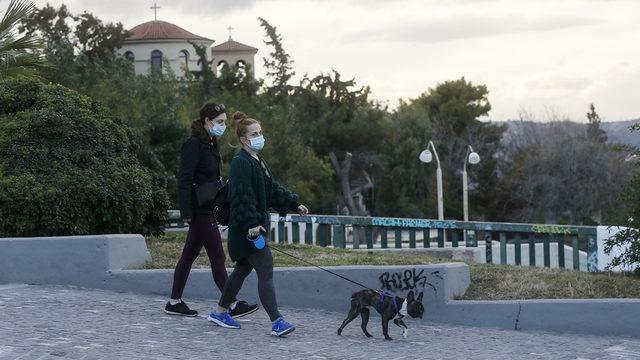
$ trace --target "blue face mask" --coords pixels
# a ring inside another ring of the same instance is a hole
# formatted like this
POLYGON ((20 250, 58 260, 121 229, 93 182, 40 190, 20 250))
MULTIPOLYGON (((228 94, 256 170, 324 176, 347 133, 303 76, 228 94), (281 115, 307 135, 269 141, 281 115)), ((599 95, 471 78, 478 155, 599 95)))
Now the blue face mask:
POLYGON ((255 151, 259 151, 262 150, 265 144, 265 139, 263 135, 260 135, 260 136, 253 138, 249 139, 250 141, 250 148, 255 151))
POLYGON ((209 133, 213 136, 219 137, 223 135, 226 129, 226 125, 215 124, 209 129, 209 133))

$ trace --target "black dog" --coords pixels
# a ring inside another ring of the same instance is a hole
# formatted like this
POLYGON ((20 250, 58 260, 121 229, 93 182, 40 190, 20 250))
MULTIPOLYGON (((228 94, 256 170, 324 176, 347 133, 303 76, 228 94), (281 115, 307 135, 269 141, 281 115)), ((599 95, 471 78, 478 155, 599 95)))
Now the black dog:
POLYGON ((393 340, 388 334, 388 324, 391 319, 395 324, 403 329, 403 338, 407 337, 408 328, 402 319, 407 314, 414 318, 423 318, 424 308, 422 301, 423 295, 422 291, 415 299, 414 291, 410 291, 406 300, 391 293, 371 290, 363 290, 353 294, 351 298, 351 307, 348 315, 340 327, 337 332, 340 336, 345 326, 352 321, 359 315, 362 317, 362 322, 361 327, 364 333, 368 337, 372 337, 367 328, 370 312, 368 308, 370 306, 375 308, 382 317, 382 327, 384 336, 386 340, 393 340))

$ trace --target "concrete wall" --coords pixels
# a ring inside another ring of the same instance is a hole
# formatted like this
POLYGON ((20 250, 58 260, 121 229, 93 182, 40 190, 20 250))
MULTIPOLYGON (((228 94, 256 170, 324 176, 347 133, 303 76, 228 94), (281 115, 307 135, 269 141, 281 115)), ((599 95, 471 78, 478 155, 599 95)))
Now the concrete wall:
MULTIPOLYGON (((384 288, 404 295, 411 289, 424 292, 426 312, 425 320, 463 325, 509 329, 572 332, 588 334, 639 337, 640 299, 533 300, 513 301, 459 301, 453 299, 464 294, 471 282, 468 265, 460 263, 445 264, 394 266, 348 266, 326 267, 331 271, 375 289, 384 288)), ((0 238, 0 284, 15 283, 73 285, 118 291, 154 294, 168 296, 172 284, 173 270, 126 270, 151 260, 143 237, 139 235, 100 235, 86 236, 39 238, 0 238)), ((351 294, 361 288, 320 269, 307 267, 275 268, 274 277, 279 304, 284 307, 319 309, 347 313, 351 294)), ((192 271, 184 294, 185 298, 209 298, 213 307, 220 294, 207 268, 192 271)), ((258 302, 256 275, 252 273, 247 279, 240 294, 241 299, 258 302)))
MULTIPOLYGON (((54 284, 83 286, 111 290, 168 295, 172 284, 173 269, 161 270, 126 270, 151 260, 144 238, 139 235, 100 235, 96 236, 84 236, 37 238, 10 238, 0 239, 0 283, 54 284)), ((464 294, 470 283, 469 268, 465 263, 405 266, 345 266, 327 267, 332 271, 374 289, 385 289, 405 295, 409 290, 423 291, 427 303, 444 304, 445 301, 464 294)), ((362 288, 317 268, 303 267, 275 268, 274 278, 279 294, 279 302, 285 306, 321 308, 329 310, 339 310, 348 305, 351 294, 362 288)), ((218 298, 220 294, 213 282, 210 269, 192 270, 184 297, 218 298)), ((242 291, 245 298, 258 302, 257 289, 257 278, 253 272, 247 279, 242 291)))
MULTIPOLYGON (((143 75, 150 74, 151 64, 151 53, 155 50, 160 50, 165 58, 169 61, 170 66, 177 77, 184 77, 184 71, 182 68, 183 62, 179 55, 179 51, 186 50, 188 54, 188 70, 193 71, 201 69, 197 64, 198 59, 194 47, 186 41, 176 40, 170 41, 140 42, 128 43, 124 43, 118 54, 123 54, 128 51, 133 52, 135 57, 134 66, 136 74, 143 75)), ((205 45, 207 48, 213 43, 209 41, 201 41, 200 44, 205 45)), ((163 58, 163 67, 165 66, 163 58)))
POLYGON ((609 336, 620 336, 640 338, 640 326, 637 321, 640 317, 640 299, 555 299, 551 300, 491 301, 449 301, 438 311, 429 314, 428 320, 453 324, 484 327, 483 326, 517 330, 549 331, 567 333, 576 333, 609 336))
MULTIPOLYGON (((438 264, 436 265, 401 266, 341 266, 327 267, 329 270, 375 289, 380 289, 384 283, 388 289, 404 297, 409 291, 424 292, 425 304, 444 304, 446 300, 463 295, 470 283, 468 266, 464 264, 438 264)), ((319 269, 307 267, 284 267, 274 269, 274 280, 279 304, 284 307, 312 308, 332 311, 345 312, 349 310, 351 294, 363 288, 358 286, 319 269)), ((103 288, 121 291, 130 291, 168 296, 172 284, 173 270, 119 270, 110 272, 105 280, 103 288)), ((184 294, 184 298, 208 298, 213 300, 219 298, 220 293, 213 283, 210 269, 199 269, 192 271, 184 294)), ((257 278, 254 271, 246 280, 240 294, 241 298, 258 303, 257 278)))
MULTIPOLYGON (((598 250, 597 248, 598 270, 605 270, 613 258, 623 253, 628 246, 622 247, 619 246, 612 248, 611 253, 607 255, 604 251, 605 244, 608 239, 626 228, 624 227, 619 227, 597 226, 597 242, 598 250)), ((627 267, 618 266, 611 269, 614 271, 633 271, 635 267, 631 266, 627 267)))
POLYGON ((104 280, 106 273, 113 269, 122 269, 126 267, 141 265, 151 260, 144 238, 140 235, 97 235, 89 236, 45 237, 23 238, 0 238, 0 283, 54 284, 99 287, 104 280))

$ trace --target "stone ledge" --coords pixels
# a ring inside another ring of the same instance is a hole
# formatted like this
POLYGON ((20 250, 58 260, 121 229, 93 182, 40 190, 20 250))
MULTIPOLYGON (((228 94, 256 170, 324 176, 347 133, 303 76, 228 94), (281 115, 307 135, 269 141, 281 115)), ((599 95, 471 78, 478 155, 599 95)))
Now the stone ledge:
POLYGON ((619 336, 640 338, 640 327, 637 321, 640 317, 640 299, 542 299, 538 300, 491 301, 466 301, 462 300, 448 301, 441 311, 429 314, 429 320, 442 323, 471 326, 483 326, 515 330, 530 330, 586 334, 604 336, 619 336))
POLYGON ((151 260, 150 255, 143 236, 132 234, 118 234, 116 235, 66 236, 56 237, 8 238, 0 238, 0 283, 56 284, 95 287, 104 280, 106 272, 112 269, 120 269, 140 265, 151 260))
MULTIPOLYGON (((436 307, 444 305, 445 301, 464 294, 470 283, 469 270, 467 264, 448 264, 393 266, 343 266, 325 267, 329 270, 374 289, 379 289, 383 286, 403 297, 411 290, 424 293, 425 305, 436 307)), ((353 292, 363 290, 359 286, 319 269, 311 267, 276 267, 274 271, 274 281, 277 291, 278 303, 286 307, 314 308, 332 311, 347 311, 350 305, 350 297, 353 292)), ((157 294, 168 294, 171 288, 173 277, 173 269, 160 270, 118 270, 109 272, 102 288, 111 290, 157 294)), ((209 269, 195 269, 191 272, 184 295, 185 298, 206 298, 217 299, 220 295, 219 290, 214 286, 209 269)), ((255 302, 259 302, 257 291, 257 278, 254 271, 246 279, 239 297, 255 302)))
MULTIPOLYGON (((469 267, 462 263, 444 263, 446 264, 389 266, 335 266, 328 269, 375 289, 386 288, 404 296, 409 289, 425 292, 426 320, 461 325, 510 329, 551 331, 600 335, 640 337, 637 321, 640 316, 640 299, 546 300, 502 301, 457 301, 453 299, 464 294, 470 283, 469 267)), ((151 260, 143 237, 139 235, 97 235, 39 238, 0 238, 0 285, 13 283, 71 285, 127 292, 168 295, 172 284, 174 269, 152 270, 122 270, 151 260)), ((362 288, 319 269, 311 267, 275 268, 274 275, 279 303, 284 307, 320 309, 347 313, 351 294, 362 288)), ((220 295, 212 280, 209 268, 192 270, 185 293, 186 298, 217 299, 220 295)), ((258 303, 256 275, 252 273, 247 279, 240 294, 241 298, 258 303)))

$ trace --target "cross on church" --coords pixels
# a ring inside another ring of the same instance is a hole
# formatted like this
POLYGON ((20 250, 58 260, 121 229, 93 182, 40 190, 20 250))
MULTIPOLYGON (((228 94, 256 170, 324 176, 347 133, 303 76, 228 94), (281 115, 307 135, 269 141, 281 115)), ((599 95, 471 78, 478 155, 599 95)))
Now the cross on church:
POLYGON ((227 29, 229 32, 229 41, 233 40, 232 39, 231 33, 233 29, 230 25, 227 29))
POLYGON ((154 10, 154 20, 157 20, 157 9, 159 9, 162 7, 157 6, 157 3, 154 3, 154 6, 150 7, 150 8, 154 10))

